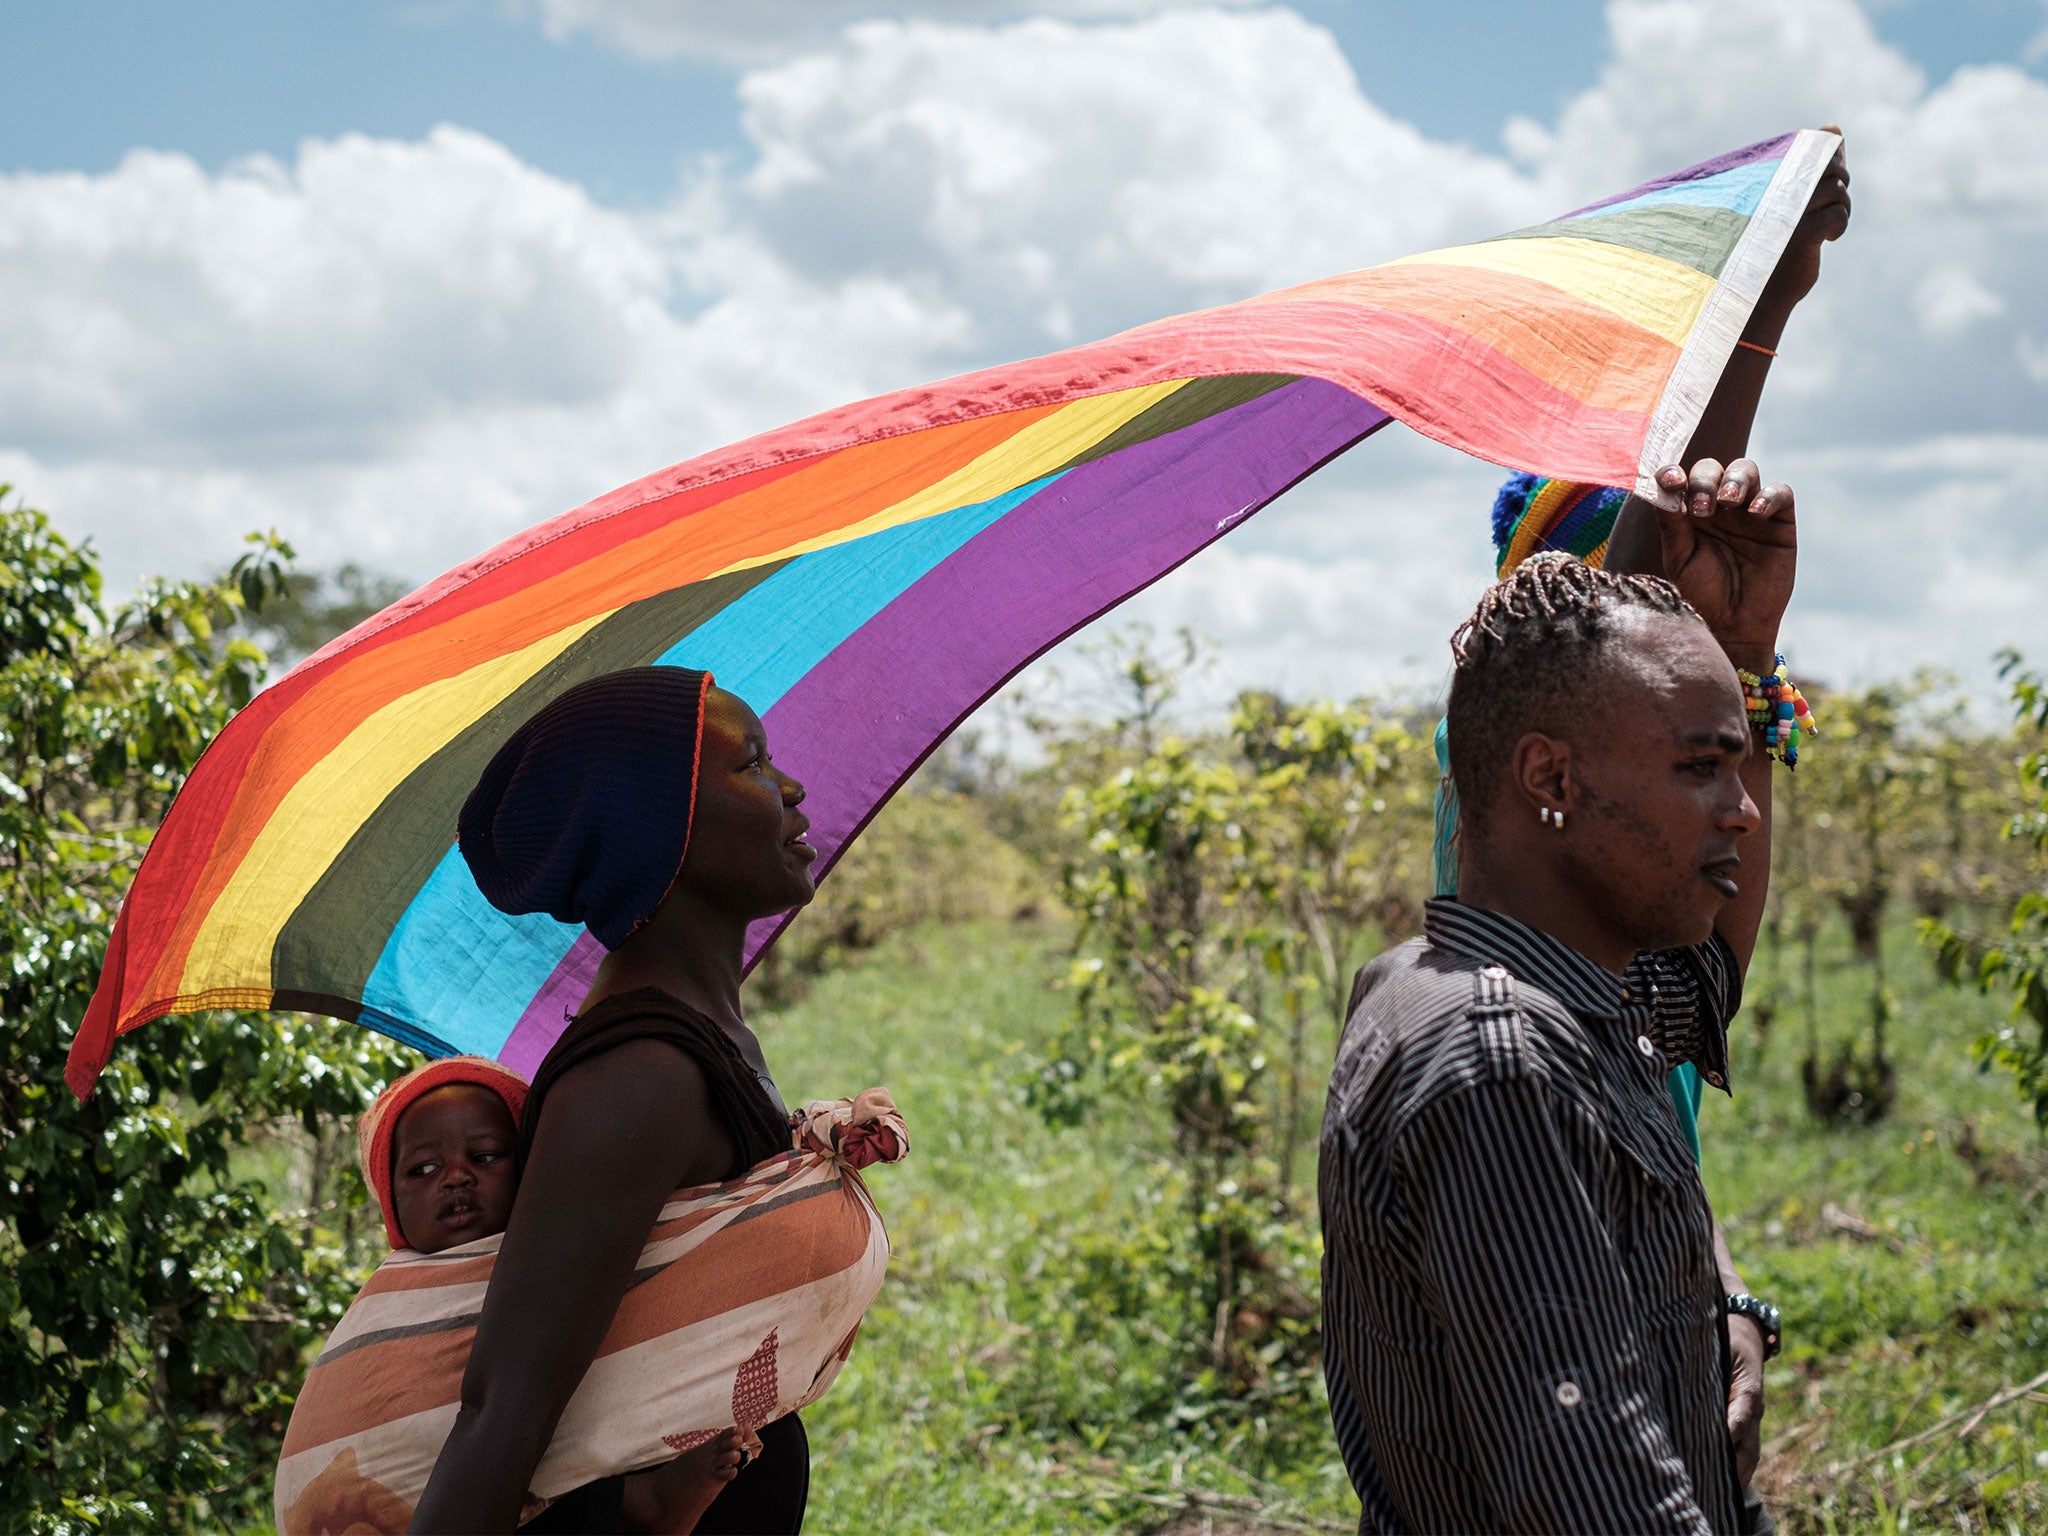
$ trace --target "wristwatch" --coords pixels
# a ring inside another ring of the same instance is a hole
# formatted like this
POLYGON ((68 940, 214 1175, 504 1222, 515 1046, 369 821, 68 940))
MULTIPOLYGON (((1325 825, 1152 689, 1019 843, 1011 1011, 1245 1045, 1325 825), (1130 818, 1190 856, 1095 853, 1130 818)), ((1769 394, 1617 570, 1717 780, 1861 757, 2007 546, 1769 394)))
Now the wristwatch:
POLYGON ((1767 1362, 1779 1354, 1781 1345, 1780 1311, 1771 1304, 1745 1292, 1727 1295, 1724 1304, 1724 1313, 1728 1315, 1742 1315, 1756 1323, 1763 1337, 1764 1358, 1767 1362))

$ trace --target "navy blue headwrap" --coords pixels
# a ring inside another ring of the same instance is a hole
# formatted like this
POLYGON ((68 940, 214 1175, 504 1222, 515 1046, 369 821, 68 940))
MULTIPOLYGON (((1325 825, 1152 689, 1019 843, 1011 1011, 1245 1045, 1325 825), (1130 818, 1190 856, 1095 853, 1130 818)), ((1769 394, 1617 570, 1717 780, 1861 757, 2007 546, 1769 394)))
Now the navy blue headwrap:
POLYGON ((518 728, 488 764, 459 814, 459 847, 480 891, 497 909, 514 915, 543 911, 561 922, 584 924, 607 949, 615 948, 653 913, 675 881, 687 850, 695 799, 705 697, 714 680, 708 672, 652 665, 599 676, 565 691, 518 728))

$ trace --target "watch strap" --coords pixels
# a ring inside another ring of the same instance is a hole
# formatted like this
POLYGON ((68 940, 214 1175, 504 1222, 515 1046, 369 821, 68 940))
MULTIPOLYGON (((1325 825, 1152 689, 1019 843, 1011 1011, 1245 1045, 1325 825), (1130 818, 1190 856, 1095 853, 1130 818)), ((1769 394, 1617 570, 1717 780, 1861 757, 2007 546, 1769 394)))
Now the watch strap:
POLYGON ((1724 1299, 1724 1314, 1745 1316, 1757 1325, 1763 1339, 1765 1361, 1773 1359, 1779 1354, 1782 1343, 1781 1321, 1778 1308, 1748 1293, 1732 1293, 1724 1299))

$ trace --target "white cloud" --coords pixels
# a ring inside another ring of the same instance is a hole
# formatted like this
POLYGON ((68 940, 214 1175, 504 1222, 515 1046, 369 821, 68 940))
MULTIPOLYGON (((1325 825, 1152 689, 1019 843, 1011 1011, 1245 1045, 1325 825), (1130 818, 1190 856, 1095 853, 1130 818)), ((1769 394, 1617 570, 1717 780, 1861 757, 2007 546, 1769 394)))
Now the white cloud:
POLYGON ((795 267, 900 273, 951 295, 980 318, 991 354, 1037 351, 1148 319, 1532 221, 1549 205, 1539 185, 1499 159, 1431 140, 1370 104, 1331 35, 1288 11, 1168 14, 1136 26, 1087 28, 1041 18, 991 32, 926 22, 871 22, 853 28, 835 48, 752 73, 740 84, 745 126, 761 157, 736 187, 753 220, 795 267))
POLYGON ((801 280, 707 203, 652 220, 614 213, 472 133, 444 127, 409 145, 353 137, 304 145, 294 166, 253 159, 210 177, 185 157, 137 151, 109 174, 0 176, 0 402, 0 477, 94 533, 118 583, 151 569, 191 570, 230 558, 242 530, 278 525, 313 565, 352 560, 424 578, 529 523, 659 466, 809 411, 941 368, 962 334, 961 319, 876 275, 801 280))
POLYGON ((1912 304, 1922 329, 1928 336, 1945 339, 1957 335, 1981 321, 1993 318, 2005 312, 2005 301, 1988 290, 1969 272, 1957 267, 1938 267, 1930 270, 1913 292, 1912 304))
POLYGON ((579 189, 534 172, 493 141, 448 127, 413 145, 351 137, 306 145, 293 169, 256 158, 209 177, 186 157, 137 150, 110 174, 0 178, 0 325, 10 342, 0 361, 0 420, 47 453, 177 453, 195 444, 237 457, 361 452, 451 411, 575 403, 614 395, 629 373, 634 332, 667 313, 667 261, 626 219, 595 207, 579 189))
MULTIPOLYGON (((1331 37, 1292 11, 1165 11, 1113 26, 1042 17, 997 27, 867 20, 741 80, 748 163, 701 168, 668 209, 622 214, 459 129, 403 145, 350 137, 209 176, 181 158, 138 153, 108 175, 0 177, 1 476, 100 538, 118 575, 224 560, 242 528, 278 524, 320 565, 351 557, 420 577, 631 476, 818 408, 1265 288, 1517 225, 1796 122, 1844 121, 1857 177, 1857 220, 1786 339, 1759 441, 1767 468, 1799 484, 1810 557, 1792 637, 1809 672, 1849 677, 1940 658, 1976 675, 1997 643, 2048 649, 2040 621, 2042 417, 2048 360, 2048 163, 2020 147, 2048 141, 2048 87, 2012 67, 1975 67, 1933 83, 1877 38, 1849 0, 1618 0, 1609 66, 1549 124, 1519 123, 1499 156, 1434 141, 1370 103, 1331 37)), ((1153 590, 1134 611, 1225 631, 1224 683, 1259 681, 1340 692, 1435 682, 1445 636, 1483 583, 1492 472, 1392 429, 1153 590)), ((556 3, 552 26, 712 16, 713 8, 556 3)), ((825 7, 834 28, 866 7, 825 7)), ((771 31, 772 4, 741 26, 771 31)))

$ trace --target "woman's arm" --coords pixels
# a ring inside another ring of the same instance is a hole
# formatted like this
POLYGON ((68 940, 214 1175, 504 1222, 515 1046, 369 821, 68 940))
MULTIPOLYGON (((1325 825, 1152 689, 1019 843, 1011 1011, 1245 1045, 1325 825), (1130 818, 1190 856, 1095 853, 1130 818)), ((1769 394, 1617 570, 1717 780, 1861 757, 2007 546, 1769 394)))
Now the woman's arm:
POLYGON ((658 1041, 639 1039, 567 1071, 545 1099, 535 1143, 492 1276, 463 1382, 460 1411, 411 1524, 414 1532, 512 1532, 525 1493, 564 1408, 597 1353, 666 1196, 680 1186, 720 1180, 730 1168, 733 1150, 700 1068, 680 1050, 658 1041))

